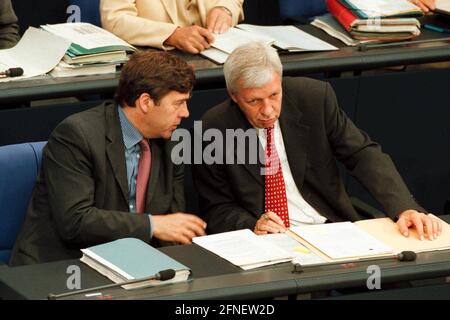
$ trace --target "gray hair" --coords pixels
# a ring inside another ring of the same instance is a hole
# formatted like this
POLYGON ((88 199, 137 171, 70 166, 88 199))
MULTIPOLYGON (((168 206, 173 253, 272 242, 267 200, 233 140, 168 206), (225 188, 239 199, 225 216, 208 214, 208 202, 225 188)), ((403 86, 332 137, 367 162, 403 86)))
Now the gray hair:
POLYGON ((237 93, 239 86, 246 88, 259 88, 271 81, 274 71, 282 78, 282 65, 280 59, 276 50, 271 46, 261 42, 253 42, 237 48, 229 55, 224 65, 224 74, 227 88, 230 93, 237 93))

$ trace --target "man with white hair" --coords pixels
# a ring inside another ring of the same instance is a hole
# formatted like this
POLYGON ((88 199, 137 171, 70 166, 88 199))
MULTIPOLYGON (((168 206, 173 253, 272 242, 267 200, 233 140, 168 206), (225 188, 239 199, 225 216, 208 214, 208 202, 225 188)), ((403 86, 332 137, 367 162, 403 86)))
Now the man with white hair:
MULTIPOLYGON (((358 129, 339 107, 332 87, 326 82, 305 78, 282 77, 282 65, 275 49, 262 43, 252 43, 236 49, 229 57, 224 66, 225 79, 230 99, 209 110, 202 118, 203 130, 216 129, 225 134, 232 130, 248 130, 258 136, 252 141, 260 147, 245 146, 247 151, 259 149, 264 157, 257 163, 250 163, 248 154, 244 157, 236 154, 239 149, 229 143, 224 143, 223 160, 209 165, 204 164, 194 166, 194 176, 200 196, 200 206, 210 233, 214 233, 248 228, 259 234, 282 232, 291 225, 295 225, 358 220, 359 216, 352 205, 338 171, 336 160, 344 164, 351 175, 357 178, 383 207, 387 215, 397 222, 400 232, 407 237, 409 227, 415 227, 421 239, 435 239, 441 232, 441 223, 415 202, 389 156, 364 132, 358 129), (241 159, 240 163, 228 163, 230 153, 241 159)), ((239 147, 248 141, 238 141, 239 147)))

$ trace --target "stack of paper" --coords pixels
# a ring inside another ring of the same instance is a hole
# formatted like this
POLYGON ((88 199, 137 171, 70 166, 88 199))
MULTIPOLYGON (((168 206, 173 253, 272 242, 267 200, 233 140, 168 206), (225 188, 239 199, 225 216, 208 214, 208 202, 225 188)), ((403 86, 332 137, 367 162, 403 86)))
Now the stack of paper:
POLYGON ((248 229, 235 231, 193 238, 194 243, 210 251, 235 265, 247 270, 259 267, 276 264, 292 260, 293 254, 258 236, 248 229))
POLYGON ((116 283, 120 283, 129 280, 135 280, 150 277, 163 270, 170 269, 175 270, 176 274, 173 279, 164 281, 153 280, 149 280, 126 285, 122 286, 127 290, 177 282, 186 281, 190 273, 190 269, 139 239, 131 238, 125 238, 119 240, 87 248, 88 249, 82 249, 83 255, 80 260, 107 277, 116 283))
POLYGON ((106 74, 112 73, 116 72, 116 63, 89 64, 85 65, 81 64, 69 64, 63 61, 61 61, 50 73, 51 76, 56 77, 81 76, 87 75, 106 74))
POLYGON ((334 17, 330 14, 326 14, 321 16, 316 17, 310 24, 324 31, 331 36, 341 41, 345 44, 349 46, 355 46, 361 43, 368 43, 377 41, 375 40, 360 40, 354 39, 334 17))
MULTIPOLYGON (((70 75, 105 73, 107 69, 104 64, 117 65, 124 63, 127 59, 127 52, 135 52, 136 48, 109 32, 92 24, 86 23, 61 23, 63 24, 45 25, 41 26, 41 28, 51 33, 68 40, 72 43, 63 58, 64 63, 71 65, 76 68, 68 68, 62 63, 53 74, 70 75), (88 64, 90 68, 86 69, 88 64), (96 71, 95 67, 99 67, 96 71)), ((110 72, 114 72, 115 68, 109 67, 110 72)))
POLYGON ((371 1, 351 0, 327 0, 327 5, 330 12, 335 18, 354 39, 359 40, 386 41, 392 41, 410 39, 420 35, 420 22, 414 17, 422 15, 422 11, 417 7, 405 0, 375 0, 371 1))

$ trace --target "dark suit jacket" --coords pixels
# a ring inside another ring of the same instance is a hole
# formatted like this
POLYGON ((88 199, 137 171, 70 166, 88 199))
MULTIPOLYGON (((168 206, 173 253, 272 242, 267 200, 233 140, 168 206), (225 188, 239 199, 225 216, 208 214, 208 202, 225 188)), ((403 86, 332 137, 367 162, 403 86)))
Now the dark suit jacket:
POLYGON ((17 17, 15 14, 10 0, 2 0, 0 3, 0 49, 4 49, 12 47, 18 42, 20 38, 19 33, 19 27, 17 23, 18 21, 17 17))
MULTIPOLYGON (((390 157, 382 152, 380 146, 369 138, 366 133, 358 129, 339 107, 334 93, 330 85, 324 82, 303 78, 284 78, 283 83, 283 92, 282 109, 279 120, 288 159, 294 180, 303 197, 321 214, 331 221, 353 221, 359 218, 349 199, 338 171, 336 159, 343 163, 351 175, 355 176, 383 206, 388 216, 393 217, 407 209, 423 210, 415 202, 396 169, 390 157)), ((253 229, 256 222, 264 210, 264 176, 260 174, 261 165, 259 164, 209 165, 204 164, 194 166, 194 176, 200 197, 200 210, 208 224, 208 231, 214 233, 246 228, 253 229)), ((208 111, 203 118, 203 129, 216 128, 223 132, 228 128, 235 129, 240 128, 247 129, 252 127, 236 104, 229 100, 208 111)))
MULTIPOLYGON (((24 224, 14 247, 11 261, 12 265, 28 264, 80 257, 82 248, 126 237, 134 237, 150 243, 150 225, 148 215, 129 213, 127 177, 123 138, 116 104, 106 103, 92 109, 68 117, 54 130, 43 152, 43 161, 24 224)), ((152 156, 151 173, 146 201, 146 212, 155 214, 184 211, 183 167, 173 165, 170 156, 173 142, 161 139, 150 140, 152 156)))

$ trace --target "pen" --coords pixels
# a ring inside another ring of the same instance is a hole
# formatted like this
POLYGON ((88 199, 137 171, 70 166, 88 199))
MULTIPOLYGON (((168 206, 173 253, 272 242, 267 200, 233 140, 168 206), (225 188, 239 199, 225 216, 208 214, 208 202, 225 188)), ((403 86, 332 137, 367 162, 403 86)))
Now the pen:
POLYGON ((431 24, 423 24, 422 27, 429 30, 444 33, 450 33, 450 29, 446 28, 444 28, 431 24))

